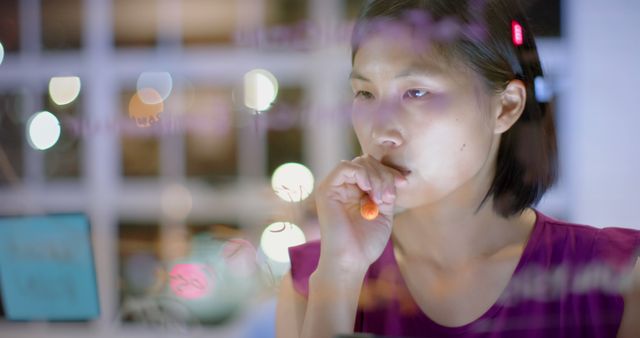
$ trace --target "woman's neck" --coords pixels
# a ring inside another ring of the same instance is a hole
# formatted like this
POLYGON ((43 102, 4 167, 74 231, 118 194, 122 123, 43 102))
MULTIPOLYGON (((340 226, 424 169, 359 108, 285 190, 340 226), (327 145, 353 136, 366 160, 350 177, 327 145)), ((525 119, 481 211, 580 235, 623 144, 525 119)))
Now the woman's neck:
POLYGON ((535 222, 536 216, 534 211, 528 207, 522 214, 518 214, 506 219, 494 211, 490 198, 476 214, 474 208, 452 208, 448 210, 441 208, 424 208, 407 210, 395 216, 392 235, 397 252, 404 259, 408 261, 418 261, 431 264, 440 269, 449 270, 454 270, 489 258, 507 246, 526 241, 535 222))

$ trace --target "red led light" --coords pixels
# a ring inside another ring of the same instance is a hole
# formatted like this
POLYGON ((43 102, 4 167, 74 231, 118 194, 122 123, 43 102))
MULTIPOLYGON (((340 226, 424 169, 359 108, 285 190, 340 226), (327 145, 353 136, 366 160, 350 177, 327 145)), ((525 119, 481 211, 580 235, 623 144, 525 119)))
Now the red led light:
POLYGON ((523 33, 523 29, 521 25, 516 21, 512 21, 512 38, 514 45, 519 46, 523 44, 524 40, 523 33))

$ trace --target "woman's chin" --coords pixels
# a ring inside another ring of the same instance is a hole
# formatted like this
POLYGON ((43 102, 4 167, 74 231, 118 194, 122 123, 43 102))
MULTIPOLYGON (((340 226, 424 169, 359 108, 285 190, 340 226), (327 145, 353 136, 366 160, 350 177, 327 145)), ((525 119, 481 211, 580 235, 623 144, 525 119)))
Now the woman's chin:
POLYGON ((399 197, 398 197, 395 202, 394 207, 394 214, 402 213, 403 212, 407 210, 407 207, 405 203, 403 203, 402 199, 399 197))
POLYGON ((394 205, 394 214, 400 213, 422 206, 426 201, 414 196, 412 199, 410 195, 400 193, 396 199, 394 205))
POLYGON ((396 206, 394 209, 394 215, 396 215, 402 213, 406 211, 406 209, 401 207, 396 206))

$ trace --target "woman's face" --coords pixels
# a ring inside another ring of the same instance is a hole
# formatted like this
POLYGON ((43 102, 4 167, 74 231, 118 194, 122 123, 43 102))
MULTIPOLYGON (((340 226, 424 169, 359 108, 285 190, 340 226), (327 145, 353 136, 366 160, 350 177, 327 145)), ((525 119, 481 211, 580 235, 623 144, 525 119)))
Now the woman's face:
POLYGON ((391 166, 403 167, 411 171, 407 178, 410 184, 397 190, 396 206, 400 209, 413 208, 434 203, 450 197, 449 201, 463 206, 467 203, 477 206, 478 198, 484 197, 493 177, 493 165, 500 135, 494 133, 496 98, 488 93, 482 86, 479 77, 462 65, 448 64, 434 53, 416 49, 408 32, 403 35, 379 33, 369 37, 360 45, 354 59, 351 83, 354 95, 352 114, 352 123, 363 152, 391 166))

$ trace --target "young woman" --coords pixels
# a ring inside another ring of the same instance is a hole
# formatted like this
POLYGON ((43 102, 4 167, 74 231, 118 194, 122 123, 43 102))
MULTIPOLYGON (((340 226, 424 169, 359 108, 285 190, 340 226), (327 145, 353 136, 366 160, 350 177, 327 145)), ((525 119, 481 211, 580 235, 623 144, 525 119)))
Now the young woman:
POLYGON ((332 337, 342 333, 365 332, 388 336, 430 337, 640 337, 640 264, 635 263, 640 249, 640 232, 622 228, 601 228, 558 221, 532 208, 556 179, 557 155, 553 115, 550 106, 535 99, 535 82, 543 76, 533 36, 515 0, 373 0, 365 7, 354 29, 351 83, 354 93, 352 122, 364 155, 340 163, 316 188, 316 201, 322 240, 290 248, 291 270, 282 280, 276 323, 277 337, 332 337), (373 217, 363 217, 362 206, 374 202, 373 217))

